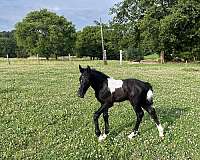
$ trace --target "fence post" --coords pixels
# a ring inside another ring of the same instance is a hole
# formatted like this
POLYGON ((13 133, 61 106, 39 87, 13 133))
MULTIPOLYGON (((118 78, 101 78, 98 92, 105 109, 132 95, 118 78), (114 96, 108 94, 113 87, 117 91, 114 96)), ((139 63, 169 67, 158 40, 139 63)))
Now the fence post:
POLYGON ((7 59, 9 66, 10 64, 9 55, 7 53, 7 59))
POLYGON ((122 65, 122 57, 123 59, 122 54, 122 50, 120 50, 120 65, 122 65))

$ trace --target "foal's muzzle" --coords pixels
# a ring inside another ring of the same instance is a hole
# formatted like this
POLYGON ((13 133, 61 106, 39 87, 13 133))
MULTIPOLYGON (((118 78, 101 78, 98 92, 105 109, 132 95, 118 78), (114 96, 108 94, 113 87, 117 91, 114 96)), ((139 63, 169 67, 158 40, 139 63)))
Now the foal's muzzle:
POLYGON ((77 93, 77 96, 81 98, 84 98, 84 94, 82 90, 81 92, 81 88, 80 88, 77 93))
POLYGON ((84 98, 84 95, 82 95, 78 93, 78 97, 83 98, 84 98))

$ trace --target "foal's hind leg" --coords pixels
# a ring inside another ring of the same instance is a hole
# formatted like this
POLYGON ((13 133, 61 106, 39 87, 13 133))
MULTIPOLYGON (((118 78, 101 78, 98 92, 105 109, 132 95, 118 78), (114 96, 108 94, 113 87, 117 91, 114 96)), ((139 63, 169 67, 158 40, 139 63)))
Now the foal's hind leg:
POLYGON ((108 112, 108 108, 106 108, 103 113, 103 117, 105 125, 105 134, 108 134, 109 132, 109 123, 108 119, 109 117, 108 112))
POLYGON ((145 107, 143 107, 149 114, 156 124, 157 127, 159 132, 159 135, 162 139, 164 136, 163 131, 163 127, 161 125, 156 113, 155 108, 151 105, 150 104, 146 105, 145 107))
POLYGON ((141 122, 144 115, 144 113, 141 107, 139 106, 141 105, 134 105, 131 101, 131 103, 134 108, 137 118, 135 126, 132 133, 127 137, 131 139, 134 137, 138 134, 138 130, 141 122))

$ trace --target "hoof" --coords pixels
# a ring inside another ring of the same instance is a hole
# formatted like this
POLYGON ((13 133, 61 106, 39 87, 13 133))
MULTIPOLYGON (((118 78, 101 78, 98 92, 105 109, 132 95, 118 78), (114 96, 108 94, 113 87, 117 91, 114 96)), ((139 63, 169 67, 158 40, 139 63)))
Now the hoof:
POLYGON ((161 138, 159 139, 164 140, 164 135, 163 134, 158 136, 161 138))
POLYGON ((98 139, 99 142, 101 142, 105 140, 107 136, 105 133, 104 134, 99 136, 98 139))
POLYGON ((137 133, 139 132, 134 132, 136 131, 133 132, 129 135, 128 136, 129 139, 131 139, 139 134, 137 133))

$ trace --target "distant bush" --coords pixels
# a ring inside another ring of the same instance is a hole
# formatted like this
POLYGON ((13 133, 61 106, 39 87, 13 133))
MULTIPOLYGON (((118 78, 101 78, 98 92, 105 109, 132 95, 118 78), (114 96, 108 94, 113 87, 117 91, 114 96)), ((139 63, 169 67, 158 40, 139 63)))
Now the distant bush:
POLYGON ((127 59, 129 60, 140 61, 144 59, 144 54, 142 50, 138 48, 130 47, 129 47, 127 51, 127 59))
POLYGON ((119 53, 115 52, 111 52, 107 53, 107 59, 110 60, 119 60, 120 56, 119 53))

